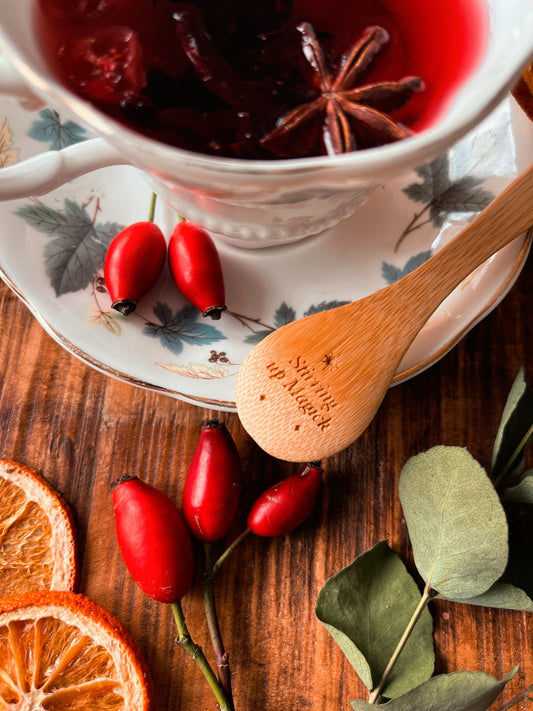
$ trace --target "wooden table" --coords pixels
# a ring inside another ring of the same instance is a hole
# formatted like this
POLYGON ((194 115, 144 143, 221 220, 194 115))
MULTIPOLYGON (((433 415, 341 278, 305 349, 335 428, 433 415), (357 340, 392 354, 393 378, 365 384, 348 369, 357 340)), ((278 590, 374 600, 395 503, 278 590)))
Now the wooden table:
MULTIPOLYGON (((325 462, 325 483, 320 501, 308 522, 287 538, 270 540, 248 537, 223 568, 215 584, 224 640, 230 653, 237 711, 333 711, 349 708, 348 699, 367 698, 366 690, 314 613, 316 597, 326 579, 383 538, 408 562, 411 554, 396 488, 399 472, 408 457, 435 444, 464 445, 486 468, 506 397, 521 364, 533 384, 533 255, 509 295, 442 360, 412 380, 390 390, 377 416, 365 434, 347 450, 325 462)), ((126 571, 116 544, 109 483, 121 474, 135 474, 180 500, 184 479, 203 420, 216 415, 225 421, 242 455, 245 475, 242 505, 229 539, 243 529, 249 505, 260 491, 295 469, 266 456, 243 431, 236 415, 205 410, 112 379, 84 365, 54 342, 7 287, 0 285, 0 457, 16 459, 41 471, 70 501, 77 522, 82 576, 80 590, 115 614, 139 643, 156 680, 156 709, 190 711, 214 708, 213 697, 194 663, 174 644, 175 630, 170 607, 154 603, 138 590, 126 571)), ((521 669, 493 708, 497 709, 533 681, 533 616, 521 613, 440 602, 433 604, 438 671, 481 670, 500 677, 517 663, 521 669)), ((190 634, 210 654, 203 616, 201 582, 183 600, 190 634)))

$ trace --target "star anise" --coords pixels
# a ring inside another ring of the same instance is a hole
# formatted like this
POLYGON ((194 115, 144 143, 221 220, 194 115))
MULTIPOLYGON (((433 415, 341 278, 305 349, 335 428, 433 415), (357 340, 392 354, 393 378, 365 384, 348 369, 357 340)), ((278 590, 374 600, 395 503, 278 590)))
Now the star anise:
POLYGON ((388 33, 381 27, 370 27, 343 57, 337 70, 332 70, 328 64, 324 51, 310 23, 302 23, 297 28, 301 36, 301 45, 304 59, 303 74, 306 83, 317 92, 316 98, 295 108, 284 115, 273 130, 261 139, 261 145, 280 157, 311 154, 319 142, 322 153, 333 155, 394 142, 410 135, 410 131, 392 119, 389 113, 403 106, 415 92, 423 89, 423 81, 417 77, 406 77, 398 81, 389 81, 360 84, 376 55, 389 39, 388 33))

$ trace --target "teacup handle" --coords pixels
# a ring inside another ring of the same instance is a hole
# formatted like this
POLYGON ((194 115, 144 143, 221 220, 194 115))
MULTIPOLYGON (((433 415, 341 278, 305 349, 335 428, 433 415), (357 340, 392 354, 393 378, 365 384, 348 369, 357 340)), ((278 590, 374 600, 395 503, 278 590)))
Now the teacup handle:
POLYGON ((58 151, 49 151, 32 157, 10 166, 0 169, 0 201, 10 200, 47 193, 73 179, 97 169, 115 165, 125 164, 124 158, 103 138, 94 138, 67 147, 58 151))
MULTIPOLYGON (((94 138, 67 147, 58 151, 48 151, 14 164, 0 169, 0 201, 3 201, 44 194, 75 178, 100 168, 127 163, 123 157, 104 138, 94 138)), ((4 57, 0 55, 0 94, 11 96, 20 101, 24 109, 35 110, 46 105, 31 90, 26 82, 4 57)))

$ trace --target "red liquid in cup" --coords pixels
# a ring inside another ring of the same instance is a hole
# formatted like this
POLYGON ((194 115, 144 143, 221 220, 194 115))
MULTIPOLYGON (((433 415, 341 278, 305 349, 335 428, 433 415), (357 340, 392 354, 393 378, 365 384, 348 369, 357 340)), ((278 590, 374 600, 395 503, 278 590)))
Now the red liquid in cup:
MULTIPOLYGON (((368 26, 380 25, 389 33, 389 41, 383 46, 365 74, 363 84, 378 81, 397 81, 408 75, 422 78, 425 88, 412 96, 403 108, 391 113, 392 118, 416 133, 436 122, 460 84, 475 70, 483 55, 487 34, 487 14, 485 0, 279 0, 193 0, 188 3, 165 0, 36 0, 38 31, 46 61, 61 82, 122 123, 160 141, 200 153, 251 159, 279 159, 260 142, 290 110, 317 97, 317 93, 302 76, 303 55, 300 35, 295 28, 301 22, 311 23, 332 69, 368 26), (207 36, 207 45, 196 31, 183 41, 200 44, 201 76, 192 66, 183 49, 175 15, 185 12, 196 27, 198 17, 207 36)), ((318 142, 301 153, 296 141, 294 156, 318 154, 323 151, 318 142)))

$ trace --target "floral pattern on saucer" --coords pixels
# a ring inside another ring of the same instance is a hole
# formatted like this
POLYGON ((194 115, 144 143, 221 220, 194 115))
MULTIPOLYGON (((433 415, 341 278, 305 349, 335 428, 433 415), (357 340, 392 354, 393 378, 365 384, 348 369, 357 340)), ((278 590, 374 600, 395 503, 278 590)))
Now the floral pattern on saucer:
MULTIPOLYGON (((20 207, 16 212, 29 226, 50 238, 43 250, 45 269, 56 296, 87 289, 91 285, 90 294, 94 303, 89 306, 93 311, 92 322, 103 326, 116 336, 121 336, 121 315, 114 312, 101 296, 107 292, 103 275, 103 266, 106 252, 112 239, 126 225, 99 221, 102 206, 99 199, 89 197, 83 204, 67 199, 61 209, 52 208, 35 199, 20 207)), ((490 191, 480 187, 484 180, 470 174, 451 181, 449 175, 448 156, 444 155, 415 171, 422 181, 409 184, 403 191, 410 200, 423 203, 423 208, 416 213, 396 241, 394 252, 410 234, 428 222, 436 228, 441 228, 450 212, 471 214, 484 208, 494 197, 490 191)), ((157 301, 153 306, 151 316, 134 315, 143 323, 142 334, 159 340, 163 346, 175 355, 180 355, 185 345, 212 345, 226 338, 221 330, 199 318, 199 312, 189 304, 175 311, 165 301, 157 301)), ((74 123, 60 124, 58 116, 47 110, 39 112, 44 119, 33 123, 30 135, 47 135, 55 146, 66 145, 65 140, 78 141, 81 134, 74 123)), ((252 332, 244 336, 244 343, 254 345, 274 330, 296 319, 296 310, 283 302, 273 314, 271 326, 229 311, 229 315, 249 324, 252 332)), ((432 250, 425 250, 410 257, 401 268, 387 262, 382 262, 381 273, 385 283, 390 284, 415 269, 431 256, 432 250)), ((310 306, 303 312, 305 316, 336 307, 349 302, 333 300, 310 306)), ((179 372, 186 376, 189 371, 186 367, 179 372)), ((194 370, 190 377, 198 377, 194 370)))

